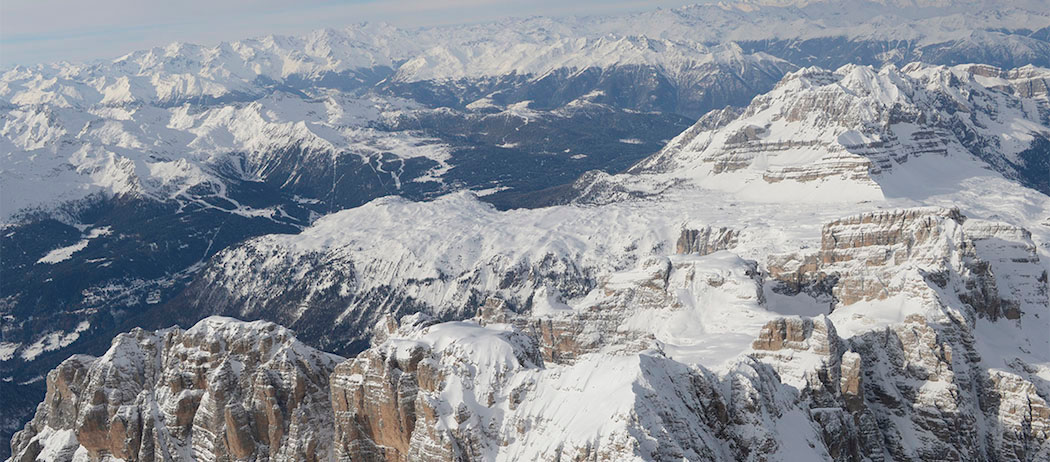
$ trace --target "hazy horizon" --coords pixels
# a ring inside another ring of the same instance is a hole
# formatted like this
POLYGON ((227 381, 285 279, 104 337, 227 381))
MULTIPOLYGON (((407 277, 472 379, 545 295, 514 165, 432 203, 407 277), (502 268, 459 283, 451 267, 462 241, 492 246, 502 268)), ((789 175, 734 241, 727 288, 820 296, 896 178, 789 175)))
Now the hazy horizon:
POLYGON ((571 3, 541 0, 523 4, 509 0, 455 0, 440 2, 413 0, 394 2, 378 0, 333 1, 329 0, 306 0, 293 7, 271 0, 258 1, 232 0, 217 4, 200 0, 170 3, 157 1, 103 0, 90 5, 82 4, 67 5, 57 0, 9 0, 0 4, 0 66, 29 65, 60 61, 83 62, 117 58, 132 51, 179 42, 207 45, 273 34, 297 34, 327 27, 343 27, 364 22, 383 22, 404 27, 412 27, 480 22, 508 17, 604 14, 663 7, 675 7, 698 2, 678 0, 627 0, 607 2, 588 0, 571 3))

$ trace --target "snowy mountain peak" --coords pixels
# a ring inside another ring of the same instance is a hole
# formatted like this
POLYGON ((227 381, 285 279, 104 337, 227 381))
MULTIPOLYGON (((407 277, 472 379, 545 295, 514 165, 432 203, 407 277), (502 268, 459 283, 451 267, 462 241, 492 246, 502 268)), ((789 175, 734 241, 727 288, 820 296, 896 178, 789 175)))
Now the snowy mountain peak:
POLYGON ((1050 138, 1050 111, 1044 89, 1050 75, 1050 70, 1032 67, 1010 70, 968 65, 949 67, 910 64, 903 68, 848 65, 833 71, 810 67, 786 74, 771 92, 757 97, 735 119, 710 127, 706 118, 669 143, 661 152, 633 167, 631 175, 621 176, 624 185, 635 184, 639 192, 659 190, 660 185, 687 181, 706 188, 729 190, 749 199, 792 194, 802 200, 860 200, 915 196, 952 188, 965 178, 986 176, 989 165, 1003 175, 1045 192, 1050 192, 1031 149, 1050 138))

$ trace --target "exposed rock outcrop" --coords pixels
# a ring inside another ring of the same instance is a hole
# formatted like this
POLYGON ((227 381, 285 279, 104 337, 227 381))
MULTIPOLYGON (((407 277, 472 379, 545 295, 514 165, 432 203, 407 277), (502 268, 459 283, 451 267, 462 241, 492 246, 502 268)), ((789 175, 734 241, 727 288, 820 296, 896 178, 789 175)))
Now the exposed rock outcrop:
POLYGON ((670 345, 665 326, 681 327, 696 300, 709 302, 704 311, 734 299, 736 316, 757 316, 752 307, 766 305, 757 266, 724 251, 712 255, 654 259, 603 282, 589 310, 558 306, 556 294, 537 293, 533 314, 517 314, 499 299, 487 300, 475 321, 442 323, 422 313, 376 323, 373 348, 336 366, 336 358, 305 348, 276 325, 209 318, 188 331, 135 332, 119 337, 104 358, 73 357, 48 376, 49 394, 32 423, 13 441, 16 456, 24 459, 67 460, 86 458, 143 460, 352 460, 392 462, 468 460, 795 460, 799 458, 848 462, 895 460, 1040 460, 1050 454, 1050 407, 1035 368, 1018 359, 1005 368, 989 368, 979 356, 969 324, 915 315, 884 327, 843 338, 830 317, 775 317, 759 327, 744 353, 716 368, 677 357, 689 344, 670 345), (577 328, 560 330, 563 342, 552 342, 538 322, 577 328))
POLYGON ((144 461, 159 460, 327 460, 330 448, 332 421, 328 394, 328 376, 341 358, 314 350, 298 342, 289 330, 271 323, 257 322, 247 323, 227 318, 211 317, 184 331, 176 328, 150 332, 138 329, 115 338, 109 351, 101 357, 74 356, 47 375, 47 395, 33 420, 12 440, 13 460, 69 460, 76 459, 144 461))
POLYGON ((676 244, 676 254, 693 254, 706 255, 721 250, 728 250, 736 243, 740 233, 726 227, 714 228, 709 226, 699 229, 683 229, 679 238, 676 244))
POLYGON ((1031 381, 1011 372, 982 370, 972 350, 956 343, 966 339, 916 317, 878 332, 848 339, 839 338, 830 319, 784 318, 769 322, 754 343, 754 353, 719 373, 678 363, 656 349, 582 354, 570 364, 542 361, 537 340, 506 324, 481 325, 468 323, 436 324, 412 316, 383 343, 339 367, 333 377, 333 400, 337 413, 337 445, 342 456, 357 460, 437 460, 590 459, 662 460, 684 458, 691 460, 789 460, 793 441, 809 444, 812 458, 839 461, 924 460, 1038 460, 1050 452, 1046 402, 1031 381))
POLYGON ((811 253, 772 256, 767 264, 770 275, 782 284, 781 289, 791 293, 804 291, 817 296, 826 295, 842 306, 905 295, 916 303, 937 304, 945 291, 953 292, 962 302, 971 306, 978 315, 993 320, 1000 318, 1018 319, 1027 307, 1034 309, 1050 304, 1045 274, 1029 232, 1013 225, 979 220, 968 220, 956 209, 932 208, 916 208, 900 210, 872 212, 831 222, 822 227, 821 248, 811 253))

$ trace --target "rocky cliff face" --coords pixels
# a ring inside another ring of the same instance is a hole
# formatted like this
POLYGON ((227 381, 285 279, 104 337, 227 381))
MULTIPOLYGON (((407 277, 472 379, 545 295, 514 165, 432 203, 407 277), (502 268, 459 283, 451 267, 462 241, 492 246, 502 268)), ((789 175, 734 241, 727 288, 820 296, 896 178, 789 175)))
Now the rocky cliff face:
POLYGON ((1038 460, 1050 454, 1046 392, 1037 392, 1041 378, 1011 371, 984 369, 972 346, 971 328, 937 324, 916 316, 877 331, 844 339, 828 318, 780 318, 767 323, 754 341, 750 352, 717 371, 677 361, 655 341, 642 351, 606 350, 577 356, 571 361, 548 360, 537 353, 543 340, 507 324, 435 324, 412 317, 390 332, 386 341, 340 367, 333 376, 333 398, 337 413, 337 447, 353 460, 576 460, 799 460, 1038 460))
POLYGON ((676 243, 676 253, 681 254, 694 254, 705 255, 713 253, 720 250, 727 250, 736 244, 739 233, 731 229, 724 227, 715 229, 709 226, 701 229, 683 229, 681 235, 676 243))
POLYGON ((1040 261, 1029 231, 1008 224, 966 219, 957 209, 921 208, 869 213, 834 221, 825 225, 822 232, 820 249, 812 253, 771 256, 768 266, 771 276, 783 284, 781 289, 790 292, 804 291, 816 296, 827 296, 842 305, 903 296, 916 305, 942 303, 941 298, 954 296, 978 315, 993 320, 1000 318, 1019 319, 1025 310, 1039 311, 1049 303, 1046 281, 1047 271, 1040 261))
POLYGON ((309 348, 296 340, 288 329, 266 322, 246 323, 227 318, 211 317, 184 331, 176 328, 153 332, 138 330, 118 336, 103 357, 73 356, 48 375, 46 400, 38 407, 36 416, 12 441, 13 460, 120 460, 137 461, 170 460, 328 460, 331 444, 332 417, 329 403, 328 376, 342 358, 309 348))

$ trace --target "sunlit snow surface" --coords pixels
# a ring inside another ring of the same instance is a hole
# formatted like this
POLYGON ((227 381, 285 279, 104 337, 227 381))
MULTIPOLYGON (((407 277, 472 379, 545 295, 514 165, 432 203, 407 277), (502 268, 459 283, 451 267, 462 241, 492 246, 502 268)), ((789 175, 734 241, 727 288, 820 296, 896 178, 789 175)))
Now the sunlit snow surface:
MULTIPOLYGON (((755 298, 754 282, 744 275, 746 258, 764 262, 769 254, 819 246, 821 224, 855 213, 932 205, 959 208, 969 219, 994 218, 1030 228, 1043 268, 1050 266, 1050 202, 1041 194, 995 176, 985 175, 964 180, 959 192, 923 195, 921 200, 896 197, 860 202, 822 201, 821 205, 792 197, 792 189, 778 191, 777 201, 744 201, 724 192, 689 184, 667 189, 657 198, 592 206, 570 205, 537 210, 496 211, 465 192, 424 204, 388 198, 325 217, 298 237, 274 236, 257 239, 263 246, 303 252, 323 252, 379 268, 407 261, 416 265, 365 278, 416 278, 459 273, 476 262, 499 258, 521 261, 553 251, 576 256, 581 264, 598 266, 603 286, 580 298, 563 300, 546 287, 535 292, 532 318, 552 319, 586 309, 607 296, 606 291, 635 287, 651 279, 651 260, 665 259, 683 270, 672 274, 667 286, 682 304, 674 308, 627 306, 633 313, 619 328, 653 334, 656 348, 626 355, 619 344, 583 356, 568 364, 531 365, 521 359, 509 324, 441 323, 382 344, 393 356, 406 357, 419 345, 471 373, 450 373, 437 398, 454 410, 465 405, 474 420, 459 422, 455 411, 442 414, 438 429, 488 428, 488 423, 512 426, 522 418, 534 427, 489 449, 492 461, 515 456, 542 459, 555 455, 563 445, 591 443, 598 447, 616 447, 626 428, 661 428, 662 422, 644 420, 643 406, 688 416, 680 397, 673 395, 686 368, 700 368, 719 376, 740 374, 763 323, 780 316, 829 317, 842 339, 882 330, 916 314, 926 316, 931 307, 903 296, 840 306, 828 316, 828 306, 803 294, 788 297, 765 288, 764 303, 755 298), (704 256, 686 255, 664 256, 670 251, 659 244, 673 242, 681 228, 724 225, 743 232, 734 249, 704 256), (484 397, 519 389, 528 389, 528 399, 511 407, 499 398, 496 405, 484 403, 484 397)), ((1008 363, 1018 358, 1044 379, 1050 376, 1050 309, 1035 307, 1019 320, 978 321, 975 336, 983 368, 1009 371, 1008 363)), ((784 402, 785 413, 760 423, 781 442, 771 460, 818 460, 824 457, 822 441, 806 412, 794 406, 806 372, 821 368, 825 359, 805 351, 794 354, 780 374, 781 385, 769 399, 784 402)), ((921 392, 933 394, 941 383, 925 383, 921 392)), ((1006 271, 996 273, 997 278, 1010 278, 1006 271)), ((440 306, 440 292, 430 301, 440 306)), ((518 434, 503 427, 500 434, 518 434)))
MULTIPOLYGON (((466 273, 480 262, 507 260, 509 266, 522 261, 539 261, 549 253, 572 256, 581 266, 595 268, 613 283, 631 280, 645 257, 666 255, 682 228, 728 227, 742 232, 733 252, 699 257, 675 256, 673 262, 697 258, 697 265, 713 275, 739 273, 739 257, 764 262, 770 254, 819 247, 821 227, 826 222, 856 213, 930 205, 959 208, 966 217, 1002 220, 1031 229, 1043 265, 1050 260, 1050 229, 1045 222, 1050 215, 1050 201, 1043 195, 993 175, 982 175, 962 181, 958 192, 925 196, 921 199, 895 198, 858 202, 824 201, 819 207, 804 199, 793 199, 791 187, 775 193, 768 202, 745 201, 727 193, 691 185, 672 188, 654 198, 592 206, 578 205, 500 212, 478 200, 472 193, 457 193, 429 202, 413 202, 398 198, 382 198, 360 207, 323 217, 298 236, 266 236, 252 241, 252 246, 281 249, 281 253, 259 263, 263 266, 284 264, 283 251, 295 254, 328 253, 370 268, 357 282, 364 289, 398 280, 435 278, 466 273)), ((790 297, 768 292, 765 305, 721 299, 698 300, 694 310, 639 318, 638 325, 649 325, 671 354, 714 367, 745 349, 765 321, 776 316, 825 314, 828 308, 803 295, 790 297), (726 334, 707 345, 703 333, 726 334)), ((907 316, 908 302, 892 298, 836 310, 832 317, 847 336, 878 329, 907 316)), ((586 297, 576 300, 540 302, 536 315, 556 314, 588 303, 586 297)), ((220 264, 235 272, 247 255, 234 248, 219 256, 220 264)), ((447 293, 439 288, 414 294, 434 306, 441 306, 447 293)), ((1050 316, 1026 318, 1026 331, 1050 320, 1050 316)), ((1001 338, 1040 341, 1038 336, 997 336, 1001 338)), ((478 289, 493 288, 498 281, 477 281, 478 289)), ((235 289, 248 294, 257 288, 245 285, 235 289)), ((1047 349, 1032 347, 1034 352, 1050 353, 1047 349)))
MULTIPOLYGON (((937 153, 921 151, 930 140, 906 137, 913 123, 892 124, 887 151, 911 153, 902 160, 887 159, 877 170, 868 165, 885 153, 867 151, 862 142, 877 146, 883 142, 857 130, 875 124, 889 106, 936 114, 930 101, 957 91, 956 86, 943 86, 952 79, 969 78, 965 67, 950 68, 916 65, 903 70, 848 66, 833 72, 809 69, 788 76, 771 92, 756 99, 739 118, 716 130, 686 130, 661 152, 640 163, 633 173, 602 176, 598 186, 614 193, 596 193, 594 204, 499 212, 463 192, 422 204, 391 197, 321 218, 299 236, 267 236, 218 256, 216 266, 228 274, 250 274, 249 262, 264 270, 288 264, 289 255, 325 254, 361 269, 354 290, 366 291, 407 281, 436 281, 412 288, 412 297, 439 310, 450 306, 464 285, 489 293, 500 291, 499 272, 540 262, 551 254, 594 272, 604 289, 640 284, 646 277, 646 259, 667 258, 682 229, 724 227, 741 232, 731 254, 700 257, 672 256, 670 260, 706 277, 732 281, 744 272, 743 258, 764 265, 771 255, 820 247, 821 226, 836 219, 865 212, 925 206, 956 207, 968 218, 1001 221, 1031 230, 1042 266, 1047 264, 1050 203, 1044 195, 1008 180, 979 160, 951 133, 923 126, 937 135, 937 153), (816 179, 766 179, 770 172, 812 168, 816 179), (765 151, 760 147, 788 140, 804 143, 802 147, 765 151), (740 168, 719 172, 717 160, 726 156, 740 168), (753 131, 754 145, 731 141, 753 131), (633 191, 643 198, 625 199, 622 191, 633 191), (814 100, 834 107, 812 106, 814 100), (272 255, 258 261, 252 255, 272 255)), ((765 289, 765 303, 730 297, 723 291, 708 292, 681 282, 682 310, 639 314, 627 324, 653 333, 672 357, 715 367, 745 350, 763 323, 777 316, 827 314, 830 307, 801 294, 790 298, 765 289)), ((909 299, 892 298, 837 309, 831 318, 849 336, 903 321, 909 314, 926 313, 909 299)), ((515 294, 519 300, 537 299, 535 315, 556 316, 600 302, 600 290, 565 301, 557 292, 540 287, 540 292, 515 294)), ((1049 130, 1002 100, 995 119, 1017 125, 1014 139, 1049 130)), ((227 288, 245 299, 270 290, 265 280, 233 276, 227 288)), ((1038 329, 1050 316, 1034 313, 1024 329, 1038 329)), ((993 138, 1007 134, 986 123, 974 130, 993 138)), ((1016 146, 1001 143, 997 148, 1006 157, 1016 154, 1016 146)), ((975 95, 984 85, 973 81, 961 85, 975 95)), ((1007 282, 1010 267, 996 273, 1007 282)), ((1002 93, 990 92, 986 98, 1005 98, 1002 93)), ((352 316, 353 306, 342 315, 352 316)))
MULTIPOLYGON (((920 67, 908 69, 908 81, 897 70, 847 67, 834 72, 805 69, 786 82, 719 130, 689 130, 630 173, 597 176, 578 204, 500 212, 466 191, 420 203, 390 196, 320 218, 298 236, 268 235, 218 254, 208 269, 214 281, 239 299, 263 299, 274 290, 268 274, 306 282, 309 295, 334 288, 347 293, 398 287, 439 316, 452 316, 465 293, 497 294, 518 300, 532 299, 530 321, 554 321, 609 308, 616 323, 600 333, 588 332, 585 319, 581 336, 608 335, 614 339, 569 361, 535 364, 521 356, 520 336, 510 324, 456 321, 401 333, 374 347, 401 359, 422 347, 452 369, 436 398, 451 409, 438 416, 438 429, 517 425, 517 417, 537 426, 515 432, 488 456, 548 459, 565 444, 616 447, 626 443, 631 428, 662 428, 652 415, 687 415, 682 398, 673 394, 687 371, 727 378, 760 373, 748 365, 760 353, 752 343, 769 320, 796 315, 830 323, 843 339, 859 338, 917 317, 940 322, 960 306, 905 294, 835 306, 802 293, 792 296, 773 292, 774 281, 759 286, 752 275, 775 255, 819 248, 823 224, 848 216, 882 210, 956 208, 971 221, 1000 221, 1028 229, 1042 269, 1050 268, 1050 203, 1046 195, 1022 186, 987 167, 949 133, 940 132, 938 153, 917 152, 911 124, 889 124, 901 150, 917 154, 870 168, 865 162, 881 153, 862 150, 879 143, 866 128, 889 106, 906 103, 900 90, 918 90, 916 82, 935 86, 939 78, 923 81, 921 75, 950 76, 954 69, 920 67), (568 296, 549 286, 502 285, 501 274, 544 261, 553 254, 558 262, 595 278, 595 288, 568 296), (740 234, 730 249, 703 255, 676 255, 673 245, 684 230, 708 227, 733 229, 740 234), (843 102, 838 115, 819 118, 824 106, 803 105, 813 95, 843 102), (817 165, 813 178, 768 178, 766 174, 817 165), (785 138, 811 142, 771 153, 753 147, 785 138), (656 303, 619 295, 655 284, 656 303), (527 388, 530 398, 512 406, 501 392, 527 388), (313 268, 355 268, 351 281, 313 268), (728 153, 737 169, 716 170, 714 160, 728 153), (750 145, 729 140, 742 132, 755 143, 750 145), (799 107, 802 118, 776 117, 799 107), (457 421, 462 406, 471 420, 457 421)), ((765 415, 749 429, 757 433, 772 431, 782 440, 771 460, 823 459, 824 444, 805 412, 795 406, 808 374, 824 366, 825 357, 802 350, 785 352, 772 387, 759 392, 782 404, 782 415, 765 415)), ((1009 373, 1018 358, 1039 378, 1050 375, 1050 307, 1028 305, 1020 320, 976 321, 976 345, 982 368, 1009 373)), ((983 248, 997 242, 975 243, 1000 259, 991 263, 1004 291, 1013 286, 1012 249, 983 248)), ((944 392, 944 384, 928 381, 916 390, 926 397, 944 392)), ((1017 133, 1026 134, 1025 115, 1009 110, 998 113, 1022 126, 1017 133)), ((361 315, 351 303, 335 321, 361 315)), ((919 269, 902 264, 899 277, 913 277, 919 269)), ((1006 143, 998 145, 1005 157, 1016 153, 1016 146, 1006 143)), ((307 305, 295 315, 307 319, 312 313, 307 305)), ((904 441, 907 448, 919 447, 919 441, 904 441)))
MULTIPOLYGON (((393 98, 355 98, 339 92, 322 92, 310 100, 279 93, 242 105, 219 105, 203 108, 184 105, 170 108, 136 104, 127 107, 40 105, 17 106, 3 116, 7 122, 0 132, 0 145, 4 158, 0 179, 5 191, 0 201, 0 219, 7 220, 24 209, 50 209, 66 201, 81 199, 92 194, 140 194, 160 200, 185 200, 191 187, 206 187, 237 206, 233 212, 248 216, 271 213, 242 206, 228 196, 218 170, 237 166, 236 175, 251 180, 258 176, 257 170, 291 147, 325 153, 327 157, 351 156, 367 158, 387 153, 404 158, 425 157, 443 165, 448 156, 445 144, 412 132, 383 132, 368 125, 416 107, 413 103, 393 98)), ((398 183, 397 172, 382 172, 398 183)), ((202 201, 200 206, 215 207, 202 201)))

